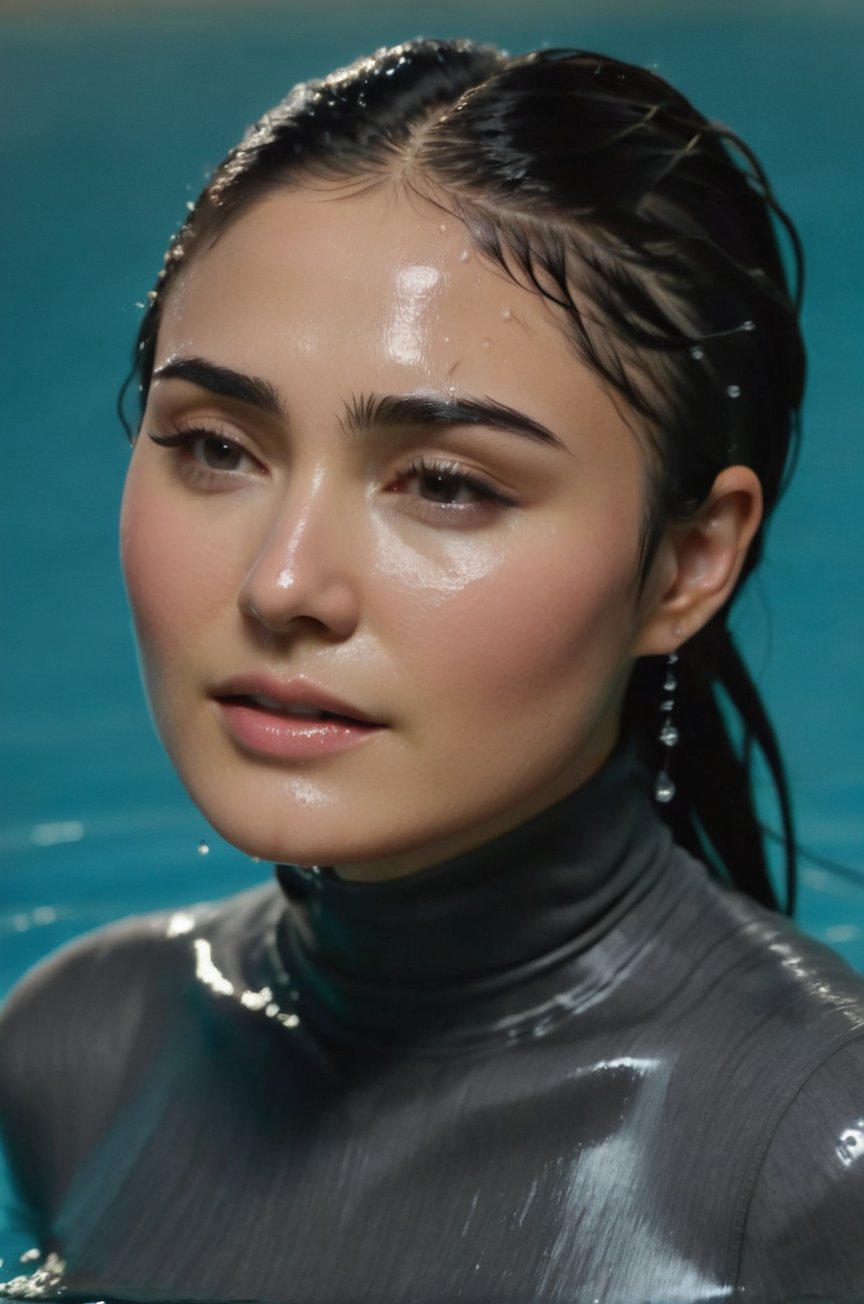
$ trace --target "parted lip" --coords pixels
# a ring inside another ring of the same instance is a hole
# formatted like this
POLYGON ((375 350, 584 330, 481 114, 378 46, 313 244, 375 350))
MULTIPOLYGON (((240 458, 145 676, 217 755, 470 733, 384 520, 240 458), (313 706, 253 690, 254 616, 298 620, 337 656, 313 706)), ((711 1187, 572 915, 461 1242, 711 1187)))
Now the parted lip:
POLYGON ((299 677, 286 681, 267 674, 253 673, 233 676, 218 684, 212 693, 214 699, 223 703, 247 699, 262 709, 271 709, 277 712, 290 712, 292 707, 323 712, 372 726, 380 726, 382 722, 374 720, 364 711, 319 686, 299 677))

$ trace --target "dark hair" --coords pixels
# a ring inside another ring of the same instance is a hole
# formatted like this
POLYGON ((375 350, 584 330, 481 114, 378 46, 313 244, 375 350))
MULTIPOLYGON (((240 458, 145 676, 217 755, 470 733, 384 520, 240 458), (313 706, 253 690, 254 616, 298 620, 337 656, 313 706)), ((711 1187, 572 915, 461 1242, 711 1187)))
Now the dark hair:
MULTIPOLYGON (((728 129, 708 121, 678 92, 650 71, 580 50, 548 50, 514 58, 466 41, 419 40, 376 53, 320 81, 304 83, 259 121, 219 167, 170 245, 140 331, 135 358, 143 400, 149 384, 163 299, 179 268, 251 206, 286 185, 339 180, 371 185, 394 175, 461 218, 479 252, 560 308, 578 353, 633 414, 649 449, 650 493, 642 544, 642 576, 668 517, 685 518, 704 501, 720 469, 739 462, 752 467, 761 482, 767 516, 778 498, 797 438, 797 415, 803 391, 804 355, 798 321, 801 274, 800 244, 753 153, 728 129), (796 265, 797 290, 790 295, 775 228, 785 230, 796 265)), ((787 850, 786 909, 793 909, 794 857, 790 803, 776 738, 756 690, 727 629, 728 606, 681 649, 677 710, 682 724, 675 768, 678 795, 664 812, 680 841, 754 897, 777 907, 750 782, 755 743, 776 782, 787 850), (729 708, 741 718, 736 737, 729 708)), ((627 697, 626 720, 643 745, 657 751, 661 670, 653 657, 637 665, 627 697)), ((761 531, 746 561, 745 575, 758 563, 761 531)))

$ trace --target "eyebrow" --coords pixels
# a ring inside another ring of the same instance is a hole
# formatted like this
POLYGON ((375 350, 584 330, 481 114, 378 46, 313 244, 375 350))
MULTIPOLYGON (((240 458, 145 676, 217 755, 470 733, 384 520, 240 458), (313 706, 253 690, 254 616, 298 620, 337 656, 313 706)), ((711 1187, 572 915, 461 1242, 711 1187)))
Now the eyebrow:
POLYGON ((277 389, 265 380, 224 367, 199 357, 174 357, 153 373, 153 380, 179 379, 188 382, 215 394, 251 405, 267 413, 284 419, 285 414, 277 389))
MULTIPOLYGON (((354 395, 347 407, 343 425, 353 433, 363 433, 378 428, 391 428, 415 425, 478 425, 515 434, 533 441, 564 449, 563 441, 545 426, 522 412, 487 397, 480 399, 462 395, 432 393, 409 395, 354 395)), ((174 357, 154 372, 154 380, 180 379, 218 395, 245 403, 287 422, 287 415, 278 391, 270 382, 211 362, 201 357, 174 357)))
POLYGON ((347 428, 359 432, 379 427, 419 425, 479 425, 516 434, 537 442, 563 448, 564 444, 552 431, 524 413, 488 398, 479 399, 456 395, 420 394, 403 396, 385 395, 366 395, 353 398, 347 416, 347 428))

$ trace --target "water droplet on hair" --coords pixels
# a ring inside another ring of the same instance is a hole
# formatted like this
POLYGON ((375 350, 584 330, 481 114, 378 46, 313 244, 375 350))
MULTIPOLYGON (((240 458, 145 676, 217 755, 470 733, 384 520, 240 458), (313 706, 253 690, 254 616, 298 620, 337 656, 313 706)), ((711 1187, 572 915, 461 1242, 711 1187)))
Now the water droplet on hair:
POLYGON ((459 261, 463 263, 467 263, 470 259, 471 255, 469 249, 463 249, 459 255, 459 261))
POLYGON ((508 321, 512 320, 513 316, 512 310, 509 308, 504 308, 501 312, 500 316, 502 320, 508 321))
POLYGON ((726 394, 731 398, 738 398, 741 394, 741 389, 739 385, 735 384, 731 384, 726 387, 726 394))
POLYGON ((205 856, 209 855, 210 851, 209 845, 204 839, 198 842, 197 853, 201 856, 205 856))
POLYGON ((751 332, 756 330, 756 325, 754 321, 750 320, 746 320, 746 321, 742 323, 741 329, 746 332, 751 332))
MULTIPOLYGON (((667 660, 670 665, 677 663, 679 659, 679 654, 675 652, 668 654, 667 660)), ((680 627, 676 627, 675 631, 676 636, 680 636, 681 632, 680 627)))
POLYGON ((674 692, 677 686, 677 680, 673 674, 669 673, 668 672, 663 684, 663 691, 667 693, 674 692))
POLYGON ((670 713, 674 708, 674 701, 668 699, 661 701, 660 706, 661 712, 670 713))
POLYGON ((484 338, 482 341, 482 346, 484 349, 488 349, 492 347, 492 342, 490 338, 484 338))
POLYGON ((695 360, 701 360, 704 356, 704 350, 698 346, 693 346, 690 350, 690 356, 695 360))
POLYGON ((679 733, 677 728, 669 722, 660 730, 659 739, 666 747, 675 747, 679 741, 679 733))
POLYGON ((665 804, 671 801, 675 794, 676 789, 674 784, 664 770, 657 777, 655 785, 655 798, 660 803, 665 804))

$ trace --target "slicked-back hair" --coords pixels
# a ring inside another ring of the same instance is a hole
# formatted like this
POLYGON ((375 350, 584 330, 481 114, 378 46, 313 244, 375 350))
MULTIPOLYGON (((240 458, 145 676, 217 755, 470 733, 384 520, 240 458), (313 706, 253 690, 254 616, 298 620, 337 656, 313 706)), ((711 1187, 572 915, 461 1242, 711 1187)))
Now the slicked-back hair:
MULTIPOLYGON (((312 185, 404 185, 458 217, 481 256, 549 303, 580 358, 616 397, 644 445, 648 472, 640 581, 668 519, 685 519, 703 503, 724 466, 747 464, 759 477, 768 518, 794 459, 804 378, 804 352, 799 327, 802 261, 798 237, 752 151, 727 128, 709 121, 656 73, 586 51, 555 49, 510 58, 494 47, 463 41, 418 40, 381 51, 323 79, 302 84, 256 123, 220 165, 170 244, 138 336, 134 359, 142 401, 146 402, 164 299, 180 269, 249 209, 280 189, 312 185), (795 286, 790 289, 783 261, 791 261, 795 286)), ((728 606, 681 649, 677 709, 681 739, 673 762, 678 792, 663 813, 682 843, 759 901, 778 907, 752 791, 752 762, 758 748, 774 777, 786 842, 785 908, 793 909, 795 860, 790 802, 778 744, 762 702, 728 630, 728 606)), ((656 759, 662 665, 650 657, 636 665, 624 715, 649 765, 656 759)), ((745 562, 745 576, 760 560, 761 529, 745 562)))

